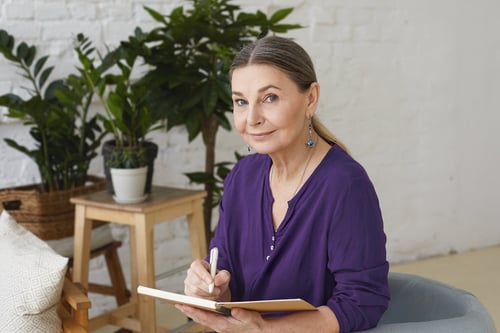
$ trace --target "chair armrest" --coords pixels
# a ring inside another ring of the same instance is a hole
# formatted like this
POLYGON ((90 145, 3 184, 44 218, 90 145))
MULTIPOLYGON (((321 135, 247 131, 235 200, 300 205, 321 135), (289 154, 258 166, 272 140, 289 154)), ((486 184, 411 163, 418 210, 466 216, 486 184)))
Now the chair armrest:
POLYGON ((88 310, 91 306, 91 302, 87 296, 83 287, 70 281, 69 278, 65 278, 61 303, 59 310, 59 314, 63 323, 63 328, 64 332, 70 333, 88 332, 88 310))
POLYGON ((73 310, 87 310, 91 307, 91 303, 85 292, 83 287, 79 284, 70 281, 69 278, 65 278, 63 290, 63 302, 69 304, 73 310))

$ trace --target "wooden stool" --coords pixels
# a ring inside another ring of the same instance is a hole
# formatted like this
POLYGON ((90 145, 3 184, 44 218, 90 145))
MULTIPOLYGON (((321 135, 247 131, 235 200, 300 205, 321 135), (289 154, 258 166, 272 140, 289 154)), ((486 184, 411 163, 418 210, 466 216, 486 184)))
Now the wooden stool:
MULTIPOLYGON (((102 294, 115 296, 117 305, 121 305, 128 302, 131 294, 129 290, 127 289, 123 272, 121 266, 117 250, 122 244, 120 241, 114 241, 101 247, 91 250, 90 255, 91 259, 99 256, 104 255, 108 272, 110 279, 111 285, 107 285, 94 283, 89 283, 87 291, 102 294)), ((72 256, 69 260, 69 268, 68 272, 70 276, 72 271, 73 265, 73 259, 72 256)))
MULTIPOLYGON (((88 195, 72 198, 71 202, 75 204, 74 266, 73 271, 73 281, 81 283, 84 287, 88 287, 90 253, 93 221, 101 221, 127 225, 129 230, 131 286, 131 294, 130 301, 112 310, 89 319, 89 330, 92 331, 110 324, 136 332, 153 333, 157 331, 155 299, 137 294, 138 285, 155 288, 154 231, 155 225, 171 221, 178 217, 185 216, 189 232, 192 259, 200 259, 205 257, 207 253, 207 247, 203 216, 202 202, 206 195, 205 191, 200 191, 154 186, 146 201, 135 204, 117 204, 107 191, 96 192, 88 195)), ((162 333, 165 327, 160 327, 162 333)))

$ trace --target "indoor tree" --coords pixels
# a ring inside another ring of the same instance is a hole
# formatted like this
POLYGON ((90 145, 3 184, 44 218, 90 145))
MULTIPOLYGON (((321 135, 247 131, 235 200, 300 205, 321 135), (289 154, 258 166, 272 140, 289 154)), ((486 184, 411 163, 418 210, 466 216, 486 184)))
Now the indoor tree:
POLYGON ((207 237, 211 235, 211 223, 212 209, 218 202, 221 191, 221 182, 229 170, 229 162, 216 163, 215 155, 216 138, 219 127, 232 130, 227 114, 232 111, 232 101, 229 78, 229 69, 233 58, 243 45, 270 34, 284 33, 291 29, 301 28, 299 24, 285 24, 281 22, 293 11, 293 8, 280 9, 268 16, 260 10, 253 13, 247 13, 229 0, 192 0, 190 6, 174 8, 169 15, 164 15, 148 7, 144 8, 159 25, 146 33, 137 27, 134 34, 121 46, 133 49, 141 55, 149 69, 140 79, 146 81, 150 87, 147 98, 154 107, 162 111, 167 124, 167 129, 177 126, 186 126, 189 142, 201 135, 205 148, 205 171, 186 174, 191 181, 204 184, 207 195, 204 205, 204 218, 207 237))

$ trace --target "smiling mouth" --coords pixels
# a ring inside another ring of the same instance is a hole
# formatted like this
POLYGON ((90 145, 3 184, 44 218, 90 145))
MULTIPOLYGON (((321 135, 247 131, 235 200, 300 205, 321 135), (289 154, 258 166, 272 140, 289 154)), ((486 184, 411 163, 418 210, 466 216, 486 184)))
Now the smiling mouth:
POLYGON ((273 133, 275 132, 273 131, 267 131, 269 132, 255 133, 248 133, 250 134, 248 135, 257 140, 262 139, 266 137, 267 137, 273 133))
POLYGON ((249 133, 250 136, 255 137, 261 137, 269 135, 273 133, 275 131, 268 131, 270 132, 254 133, 249 133))

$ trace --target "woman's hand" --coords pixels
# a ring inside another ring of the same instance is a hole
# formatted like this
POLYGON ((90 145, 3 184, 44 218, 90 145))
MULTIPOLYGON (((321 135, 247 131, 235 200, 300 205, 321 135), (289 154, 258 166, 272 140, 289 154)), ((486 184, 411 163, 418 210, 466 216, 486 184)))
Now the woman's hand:
POLYGON ((261 333, 264 321, 261 315, 257 312, 236 308, 231 310, 231 316, 227 316, 185 305, 178 304, 174 306, 181 311, 185 315, 194 321, 219 333, 232 333, 236 332, 241 333, 261 333))
POLYGON ((335 315, 327 306, 322 306, 318 307, 318 311, 310 311, 298 312, 285 316, 281 316, 270 318, 264 318, 257 312, 236 308, 231 309, 231 316, 226 316, 216 313, 199 309, 191 306, 179 304, 175 307, 194 321, 219 333, 254 333, 273 332, 280 333, 284 332, 291 333, 339 333, 339 324, 335 315))
POLYGON ((230 317, 182 304, 178 304, 174 306, 192 320, 219 333, 253 333, 274 332, 279 333, 283 332, 292 333, 338 333, 340 329, 338 321, 334 313, 326 306, 317 307, 318 311, 311 311, 297 312, 286 316, 282 316, 264 319, 258 312, 250 311, 239 308, 232 308, 230 317))
POLYGON ((225 270, 217 271, 217 272, 213 281, 210 272, 210 267, 209 263, 203 260, 194 260, 187 272, 187 275, 184 281, 184 292, 186 295, 215 300, 226 301, 230 301, 231 297, 229 288, 230 274, 229 272, 225 270), (214 289, 212 293, 209 293, 209 285, 213 282, 214 284, 214 289))
MULTIPOLYGON (((192 320, 219 333, 252 333, 273 332, 302 333, 306 332, 323 333, 339 333, 339 324, 335 315, 328 306, 320 306, 317 311, 307 311, 291 314, 287 316, 264 319, 258 312, 250 311, 239 308, 232 308, 230 317, 213 312, 199 309, 188 305, 176 304, 175 307, 192 320)), ((194 260, 187 272, 184 291, 186 295, 221 301, 231 301, 231 293, 229 289, 230 273, 225 270, 218 271, 214 280, 211 279, 209 263, 203 260, 194 260), (212 294, 209 293, 209 284, 214 282, 214 289, 212 294)))

